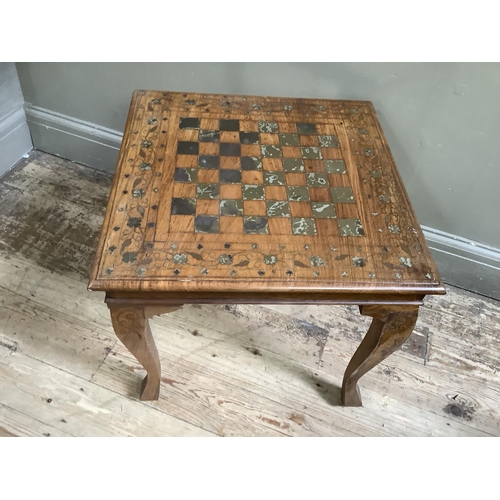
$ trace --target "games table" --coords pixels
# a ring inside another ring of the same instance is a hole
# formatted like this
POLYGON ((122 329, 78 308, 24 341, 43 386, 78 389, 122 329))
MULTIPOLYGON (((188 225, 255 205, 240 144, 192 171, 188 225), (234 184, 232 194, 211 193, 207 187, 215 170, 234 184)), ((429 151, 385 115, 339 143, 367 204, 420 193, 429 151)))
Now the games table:
POLYGON ((356 381, 398 348, 409 338, 416 322, 419 307, 425 295, 446 293, 425 241, 371 102, 183 93, 139 90, 134 92, 90 282, 89 289, 105 292, 115 333, 147 371, 140 395, 142 400, 159 399, 161 365, 148 322, 150 316, 172 311, 185 304, 308 304, 359 304, 361 314, 373 317, 371 327, 347 367, 342 387, 342 404, 349 406, 362 405, 356 381))

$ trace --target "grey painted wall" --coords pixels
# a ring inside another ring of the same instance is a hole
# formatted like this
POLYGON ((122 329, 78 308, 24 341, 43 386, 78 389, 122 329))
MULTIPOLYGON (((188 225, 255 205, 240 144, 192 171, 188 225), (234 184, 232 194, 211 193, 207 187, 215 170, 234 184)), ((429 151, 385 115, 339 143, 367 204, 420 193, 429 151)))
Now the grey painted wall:
POLYGON ((473 253, 465 256, 469 244, 460 242, 460 261, 447 260, 446 266, 456 278, 451 282, 474 290, 483 287, 483 293, 492 294, 484 289, 485 280, 500 282, 500 264, 496 267, 500 250, 500 205, 498 193, 500 184, 500 64, 494 63, 17 63, 35 147, 109 171, 114 168, 121 133, 124 127, 132 90, 140 88, 148 89, 343 99, 364 99, 373 101, 416 212, 420 223, 433 229, 440 246, 441 257, 447 258, 454 244, 454 234, 481 244, 489 264, 477 273, 473 253))
POLYGON ((32 149, 32 144, 28 126, 23 106, 24 101, 15 65, 13 62, 5 63, 0 63, 0 177, 19 161, 21 157, 32 149))

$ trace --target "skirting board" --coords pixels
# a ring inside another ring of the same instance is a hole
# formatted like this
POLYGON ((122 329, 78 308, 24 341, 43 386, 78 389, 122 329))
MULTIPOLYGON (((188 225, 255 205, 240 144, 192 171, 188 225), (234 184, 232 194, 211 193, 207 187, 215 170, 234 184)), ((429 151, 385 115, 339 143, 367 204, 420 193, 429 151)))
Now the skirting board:
POLYGON ((112 173, 115 168, 123 135, 121 132, 107 128, 33 105, 25 102, 25 109, 35 149, 66 158, 85 165, 112 173))
POLYGON ((12 168, 24 155, 30 151, 33 147, 28 126, 23 108, 21 107, 5 117, 0 118, 0 177, 12 168))
POLYGON ((500 301, 500 249, 481 244, 468 239, 428 227, 421 226, 434 259, 444 281, 449 284, 496 299, 500 301))
MULTIPOLYGON (((25 109, 35 148, 45 152, 66 158, 79 163, 112 173, 114 171, 123 133, 32 105, 27 103, 25 109)), ((445 283, 469 290, 490 297, 500 300, 500 250, 428 227, 422 226, 428 244, 445 283)))

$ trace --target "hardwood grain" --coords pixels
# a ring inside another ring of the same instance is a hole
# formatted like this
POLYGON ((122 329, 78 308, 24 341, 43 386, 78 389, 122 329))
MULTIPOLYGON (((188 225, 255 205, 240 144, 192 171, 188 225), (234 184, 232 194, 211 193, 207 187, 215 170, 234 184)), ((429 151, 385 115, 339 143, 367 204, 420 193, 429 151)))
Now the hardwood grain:
MULTIPOLYGON (((89 289, 105 291, 117 335, 148 371, 141 392, 141 399, 158 399, 161 371, 156 349, 145 314, 147 306, 164 307, 188 303, 264 303, 390 305, 416 310, 425 295, 446 293, 370 101, 345 101, 273 98, 148 91, 137 91, 133 94, 108 206, 89 283, 89 289)), ((344 405, 361 405, 356 381, 409 338, 412 328, 393 328, 405 314, 384 321, 377 317, 349 366, 343 385, 342 400, 344 405)))
POLYGON ((54 272, 78 278, 83 275, 88 276, 99 235, 99 231, 109 194, 110 175, 97 170, 83 167, 63 159, 35 151, 21 165, 4 176, 1 183, 0 226, 3 237, 0 240, 0 250, 7 256, 22 256, 32 261, 40 262, 46 268, 54 272))
POLYGON ((55 368, 48 364, 15 352, 7 361, 0 357, 0 391, 4 405, 32 418, 47 422, 61 432, 78 436, 127 436, 132 432, 136 435, 162 435, 174 432, 180 435, 197 435, 206 436, 210 434, 196 427, 164 414, 160 415, 133 401, 126 397, 119 397, 115 392, 84 380, 76 376, 55 368), (133 410, 134 404, 140 406, 133 410))
POLYGON ((93 170, 38 152, 0 181, 0 197, 10 201, 3 209, 0 230, 0 424, 3 434, 22 436, 153 436, 200 435, 255 436, 500 436, 500 352, 499 345, 500 303, 450 286, 446 297, 427 296, 419 308, 419 319, 408 342, 362 377, 363 407, 340 407, 341 387, 344 369, 368 330, 371 318, 357 314, 357 307, 306 304, 299 307, 293 304, 193 304, 150 320, 163 369, 160 400, 153 402, 135 401, 146 371, 114 335, 102 293, 86 293, 85 283, 91 264, 102 212, 110 186, 109 177, 95 178, 93 170), (40 231, 39 206, 57 223, 50 231, 40 231), (28 235, 35 234, 20 246, 19 227, 28 235), (51 248, 52 256, 45 255, 43 248, 51 248), (84 248, 82 234, 90 237, 84 248))
POLYGON ((275 98, 147 91, 136 91, 133 95, 119 159, 89 285, 90 289, 111 292, 224 292, 287 293, 299 291, 303 297, 309 293, 429 294, 443 294, 444 288, 434 264, 370 102, 275 98), (206 123, 220 132, 213 142, 201 142, 200 136, 206 123), (263 231, 253 231, 244 224, 245 217, 263 217, 263 231), (285 213, 268 212, 266 193, 283 204, 285 213), (312 217, 289 217, 288 202, 303 205, 308 211, 293 209, 295 214, 311 213, 312 217), (249 145, 245 144, 246 136, 236 136, 237 130, 253 130, 249 145), (238 200, 242 205, 228 205, 229 219, 222 204, 229 200, 238 200), (316 225, 315 234, 307 234, 306 223, 316 225), (359 219, 362 228, 357 236, 353 219, 359 219), (198 215, 211 227, 196 226, 198 215), (233 176, 225 178, 228 158, 233 176), (301 140, 305 147, 287 145, 301 140), (235 150, 225 156, 225 148, 234 146, 235 150), (268 189, 283 188, 281 195, 268 189), (234 141, 243 140, 243 150, 234 141), (207 207, 207 197, 216 202, 207 207), (213 209, 220 200, 220 212, 213 209), (345 190, 353 191, 351 200, 345 190), (236 131, 225 131, 226 125, 236 131))
POLYGON ((143 381, 141 388, 140 399, 146 401, 158 399, 161 374, 161 367, 155 343, 149 325, 148 318, 155 315, 162 314, 174 311, 179 307, 116 307, 110 306, 110 313, 115 333, 122 342, 136 358, 146 370, 147 374, 143 381))
POLYGON ((71 434, 47 424, 35 416, 31 417, 21 412, 15 410, 0 403, 0 437, 69 437, 71 434))
POLYGON ((412 306, 396 306, 391 308, 370 305, 361 307, 361 314, 373 317, 373 321, 367 333, 346 369, 342 386, 342 403, 347 406, 362 406, 361 399, 357 383, 362 376, 403 345, 411 334, 416 323, 418 312, 418 307, 412 306))
MULTIPOLYGON (((159 354, 164 370, 160 399, 153 406, 220 435, 346 435, 482 435, 498 432, 489 403, 491 396, 484 387, 477 395, 476 413, 470 421, 446 413, 442 410, 448 403, 444 394, 454 386, 451 375, 428 370, 412 359, 395 354, 397 359, 374 373, 375 369, 365 375, 364 408, 341 408, 340 388, 345 361, 345 351, 354 351, 357 341, 352 339, 344 350, 335 340, 335 329, 330 333, 311 324, 285 317, 280 312, 270 314, 258 306, 233 306, 230 311, 212 306, 197 308, 186 306, 181 314, 175 313, 152 321, 152 327, 158 335, 159 354), (299 414, 306 422, 305 426, 298 425, 290 418, 299 414), (203 320, 208 314, 212 317, 209 324, 203 320), (390 378, 385 372, 389 366, 392 373, 390 378), (379 393, 380 383, 387 389, 379 393), (447 426, 452 417, 453 430, 447 426), (437 377, 438 385, 431 383, 437 377), (405 376, 405 369, 412 373, 405 376), (406 394, 409 386, 412 394, 406 394)), ((137 376, 145 372, 125 348, 119 345, 100 367, 94 380, 112 387, 120 394, 133 394, 137 389, 137 376)), ((308 312, 314 312, 315 306, 307 306, 308 312)))

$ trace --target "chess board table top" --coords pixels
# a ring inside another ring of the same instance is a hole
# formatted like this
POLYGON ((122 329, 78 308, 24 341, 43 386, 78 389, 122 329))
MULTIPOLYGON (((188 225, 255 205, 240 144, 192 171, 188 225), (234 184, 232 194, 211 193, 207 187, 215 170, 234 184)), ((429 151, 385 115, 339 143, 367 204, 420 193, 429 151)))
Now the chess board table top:
POLYGON ((133 95, 115 176, 89 285, 95 291, 166 294, 212 292, 243 295, 252 293, 351 294, 397 294, 403 296, 446 293, 420 228, 371 102, 182 93, 138 90, 133 95))

